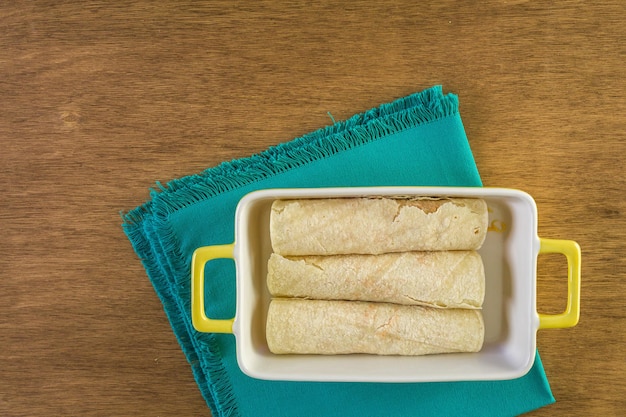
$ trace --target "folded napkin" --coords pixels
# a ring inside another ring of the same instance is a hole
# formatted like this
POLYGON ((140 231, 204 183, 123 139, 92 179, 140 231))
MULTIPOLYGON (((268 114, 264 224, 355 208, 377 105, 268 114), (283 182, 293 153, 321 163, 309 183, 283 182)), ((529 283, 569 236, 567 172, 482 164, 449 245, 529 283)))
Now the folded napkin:
MULTIPOLYGON (((190 259, 195 248, 206 245, 232 243, 234 239, 234 214, 237 203, 246 194, 256 189, 297 187, 413 185, 454 186, 481 186, 481 181, 459 116, 457 96, 450 94, 444 95, 439 85, 381 106, 248 158, 227 162, 198 174, 175 180, 153 192, 149 202, 123 215, 123 228, 146 269, 195 376, 198 385, 214 416, 455 416, 514 416, 554 402, 539 356, 530 372, 522 378, 508 381, 434 383, 335 383, 267 381, 250 378, 242 373, 236 361, 235 338, 229 334, 205 334, 194 331, 190 316, 190 259)), ((235 269, 232 260, 219 260, 208 263, 206 271, 207 316, 214 318, 232 318, 235 313, 235 269)))

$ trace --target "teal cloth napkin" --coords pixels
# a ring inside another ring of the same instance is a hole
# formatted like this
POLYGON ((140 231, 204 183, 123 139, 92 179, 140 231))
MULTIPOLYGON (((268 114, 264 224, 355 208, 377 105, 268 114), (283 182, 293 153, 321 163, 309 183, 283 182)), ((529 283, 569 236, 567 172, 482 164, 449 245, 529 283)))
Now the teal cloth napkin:
MULTIPOLYGON (((206 245, 232 243, 234 239, 234 214, 237 203, 246 193, 263 188, 405 185, 481 186, 481 181, 464 131, 458 108, 458 98, 452 94, 443 95, 440 85, 377 107, 344 121, 272 148, 248 158, 227 162, 198 174, 175 180, 153 191, 149 202, 123 215, 123 227, 155 288, 180 344, 187 357, 199 387, 214 416, 272 416, 515 416, 554 402, 539 356, 530 372, 522 378, 506 381, 431 383, 334 383, 266 381, 249 378, 241 372, 236 361, 235 339, 233 335, 197 333, 192 326, 190 316, 190 259, 195 248, 206 245)), ((207 314, 214 318, 232 318, 235 314, 235 269, 232 260, 219 260, 208 263, 206 271, 207 314)))

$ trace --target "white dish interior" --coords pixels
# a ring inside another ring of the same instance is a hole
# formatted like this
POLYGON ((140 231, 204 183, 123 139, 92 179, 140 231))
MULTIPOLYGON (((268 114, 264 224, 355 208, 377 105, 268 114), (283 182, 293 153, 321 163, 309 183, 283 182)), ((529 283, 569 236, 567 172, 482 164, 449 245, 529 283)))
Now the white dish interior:
POLYGON ((539 246, 535 203, 529 195, 517 190, 495 188, 435 187, 369 187, 365 188, 277 189, 257 191, 244 197, 237 208, 236 219, 236 237, 234 255, 237 272, 237 310, 233 329, 237 342, 237 359, 242 371, 255 378, 275 380, 390 382, 410 382, 513 379, 524 375, 532 366, 535 358, 536 336, 539 321, 536 309, 536 262, 539 246), (480 251, 485 266, 486 288, 483 310, 485 325, 485 343, 479 353, 456 353, 410 357, 406 356, 346 355, 275 355, 269 351, 265 337, 265 324, 270 295, 265 284, 268 259, 272 251, 269 235, 269 220, 271 203, 276 199, 300 198, 359 197, 360 196, 440 196, 485 198, 489 208, 490 230, 480 251))

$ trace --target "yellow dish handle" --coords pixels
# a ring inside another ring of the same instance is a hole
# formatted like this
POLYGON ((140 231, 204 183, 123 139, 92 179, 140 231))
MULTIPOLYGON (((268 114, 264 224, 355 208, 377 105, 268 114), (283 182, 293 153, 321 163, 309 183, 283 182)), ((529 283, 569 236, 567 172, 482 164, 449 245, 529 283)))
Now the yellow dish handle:
POLYGON ((234 243, 233 244, 220 245, 201 247, 195 250, 192 257, 191 282, 191 308, 192 322, 195 329, 200 332, 219 333, 233 333, 233 326, 234 318, 221 320, 211 319, 206 316, 204 298, 204 272, 206 263, 213 259, 228 258, 233 258, 234 243))
POLYGON ((575 326, 579 322, 580 308, 581 274, 581 251, 580 247, 575 241, 569 240, 548 239, 540 238, 540 246, 539 253, 560 253, 566 256, 568 265, 568 292, 567 305, 565 311, 560 314, 539 314, 539 329, 558 328, 566 328, 575 326))

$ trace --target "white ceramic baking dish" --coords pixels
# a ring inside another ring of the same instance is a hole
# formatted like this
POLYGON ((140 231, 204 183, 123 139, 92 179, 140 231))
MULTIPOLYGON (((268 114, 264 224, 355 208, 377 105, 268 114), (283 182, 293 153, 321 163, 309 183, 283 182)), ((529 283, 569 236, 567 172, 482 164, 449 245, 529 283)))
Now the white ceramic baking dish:
POLYGON ((194 327, 200 332, 231 333, 235 334, 238 363, 243 372, 255 378, 276 380, 390 382, 415 382, 514 379, 528 373, 535 359, 537 329, 570 327, 576 325, 579 317, 581 256, 578 244, 570 240, 540 239, 537 235, 537 212, 534 200, 522 191, 498 188, 456 187, 362 187, 356 188, 270 189, 253 192, 241 199, 236 210, 235 243, 198 248, 192 257, 192 319, 194 327), (483 311, 485 326, 485 338, 482 350, 477 353, 455 353, 420 356, 334 355, 276 355, 269 351, 265 336, 265 324, 270 295, 265 284, 268 258, 272 252, 269 235, 270 206, 275 199, 358 197, 365 196, 408 196, 473 197, 486 199, 489 210, 489 231, 480 252, 485 266, 486 290, 483 311), (234 258, 237 284, 236 316, 229 320, 214 320, 206 316, 204 306, 204 271, 206 263, 215 258, 234 258), (536 268, 538 253, 559 252, 566 256, 568 268, 568 297, 565 313, 553 315, 538 314, 536 306, 536 268))

